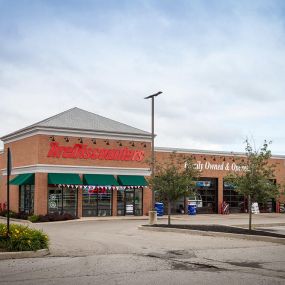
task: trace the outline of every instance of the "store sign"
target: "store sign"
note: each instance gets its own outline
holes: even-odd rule
[[[125,161],[134,161],[141,162],[144,158],[145,152],[141,150],[131,150],[126,147],[118,149],[93,148],[83,144],[75,144],[72,146],[61,146],[56,142],[51,142],[49,151],[46,157],[61,158],[83,159],[102,160]]]
[[[247,166],[240,166],[233,162],[233,163],[226,162],[218,163],[212,163],[208,161],[204,163],[200,162],[202,161],[197,161],[196,165],[195,163],[196,169],[203,171],[203,170],[222,171],[235,171],[233,172],[245,171],[248,169]]]

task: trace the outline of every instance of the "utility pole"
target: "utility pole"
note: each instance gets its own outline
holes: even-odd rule
[[[155,163],[154,144],[154,98],[163,93],[164,92],[160,91],[156,93],[148,96],[143,99],[151,99],[151,107],[152,111],[151,116],[151,132],[152,136],[151,151],[151,176],[153,180],[155,173]],[[155,211],[155,192],[153,188],[152,191],[152,210]]]
[[[10,149],[8,146],[7,151],[7,238],[11,237],[10,236],[10,178],[12,167],[12,158]]]

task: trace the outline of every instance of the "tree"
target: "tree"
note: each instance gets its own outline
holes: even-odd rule
[[[155,168],[155,174],[154,178],[151,178],[149,182],[150,186],[156,191],[163,200],[167,201],[168,207],[168,225],[172,224],[171,223],[171,207],[172,203],[176,201],[180,198],[192,193],[196,185],[195,180],[197,180],[199,176],[200,171],[196,169],[196,165],[191,157],[187,157],[172,153],[168,162],[162,164],[156,163]]]
[[[268,162],[271,156],[271,152],[268,147],[271,142],[264,141],[263,146],[258,150],[254,150],[247,138],[245,142],[246,146],[245,149],[245,159],[240,159],[239,163],[238,163],[240,171],[235,173],[231,173],[224,179],[235,187],[236,191],[242,194],[248,198],[249,227],[250,231],[252,228],[252,202],[266,202],[270,199],[275,198],[280,194],[280,190],[281,186],[274,181],[276,164]]]

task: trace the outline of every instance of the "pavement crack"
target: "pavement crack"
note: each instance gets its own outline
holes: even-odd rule
[[[257,268],[259,269],[263,267],[262,266],[259,262],[231,262],[227,261],[226,263],[236,266],[242,267]]]
[[[178,260],[172,260],[172,268],[176,270],[197,270],[216,271],[225,271],[226,269],[215,266],[214,265],[197,262],[184,261]]]
[[[184,259],[195,258],[196,258],[195,254],[186,252],[181,250],[177,251],[173,250],[167,252],[163,254],[157,253],[150,253],[146,255],[142,255],[147,257],[160,259],[165,261],[169,263],[170,264],[172,269],[177,270],[213,270],[218,271],[225,270],[227,269],[217,267],[217,266],[211,264],[203,263],[195,261],[189,261]],[[176,258],[179,256],[179,259]]]
[[[225,268],[225,270],[249,273],[250,274],[256,274],[268,277],[277,277],[283,279],[285,279],[284,275],[284,271],[280,270],[272,269],[267,269],[261,266],[262,263],[256,262],[240,262],[222,261],[208,258],[204,258],[205,260],[217,262],[222,263],[220,264],[231,265],[235,267],[229,268]]]

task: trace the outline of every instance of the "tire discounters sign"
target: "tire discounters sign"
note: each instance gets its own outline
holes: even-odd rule
[[[89,147],[88,145],[80,144],[75,144],[72,146],[61,146],[56,142],[51,142],[49,151],[46,157],[61,158],[83,159],[102,160],[125,161],[134,161],[139,162],[143,160],[145,155],[145,152],[141,150],[131,150],[126,147],[117,149],[95,148]]]

